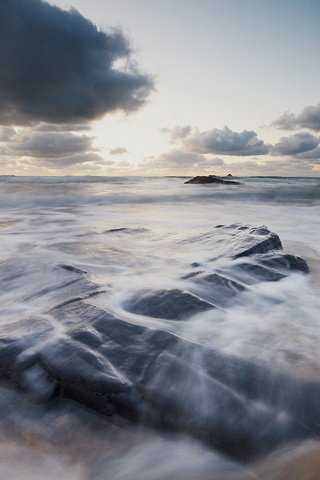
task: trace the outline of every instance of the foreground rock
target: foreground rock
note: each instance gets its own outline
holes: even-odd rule
[[[55,395],[68,397],[105,415],[124,418],[131,422],[136,422],[156,428],[186,432],[232,456],[244,458],[265,452],[283,441],[294,440],[319,434],[320,409],[318,405],[320,385],[303,382],[273,372],[262,366],[220,353],[185,340],[167,332],[127,323],[105,311],[83,301],[77,301],[57,308],[50,313],[65,327],[65,334],[58,337],[50,334],[50,326],[40,322],[30,320],[34,334],[23,336],[19,335],[19,327],[11,329],[11,334],[1,340],[0,357],[3,375],[9,377],[37,401],[45,401]]]
[[[215,175],[211,175],[207,176],[197,176],[183,183],[188,184],[209,184],[207,183],[213,184],[211,183],[218,184],[227,184],[240,185],[240,182],[227,180],[224,180],[220,178]]]
[[[57,294],[61,301],[38,318],[30,318],[0,327],[0,376],[36,402],[55,402],[58,396],[69,398],[113,419],[124,427],[129,422],[168,431],[180,431],[191,435],[231,456],[244,459],[264,453],[283,442],[320,435],[320,384],[303,381],[271,370],[267,367],[229,355],[187,340],[162,329],[129,323],[102,308],[94,306],[94,299],[101,291],[84,270],[68,264],[61,264],[57,269],[69,278],[63,285],[58,284]],[[249,289],[252,281],[278,281],[294,272],[307,273],[308,268],[303,259],[283,253],[279,237],[265,228],[233,225],[218,227],[197,237],[189,238],[186,242],[210,243],[213,249],[224,238],[224,249],[220,248],[226,260],[222,270],[203,271],[200,264],[195,262],[189,275],[180,281],[192,288],[206,287],[208,298],[212,294],[212,300],[208,301],[189,291],[171,288],[138,292],[128,303],[128,310],[132,313],[171,320],[185,319],[202,311],[209,311],[216,305],[226,307],[233,297]]]

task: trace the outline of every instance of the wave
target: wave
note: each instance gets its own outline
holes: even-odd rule
[[[1,177],[0,182],[0,199],[3,206],[19,207],[24,204],[29,206],[41,204],[45,206],[84,205],[96,203],[97,205],[120,204],[130,204],[167,203],[187,204],[208,202],[208,204],[217,203],[233,204],[240,202],[251,204],[257,203],[264,204],[320,205],[320,180],[316,178],[299,178],[247,177],[239,178],[241,185],[184,185],[183,178],[173,177],[169,178],[157,177],[148,178],[140,177]]]

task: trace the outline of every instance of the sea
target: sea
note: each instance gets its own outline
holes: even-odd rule
[[[22,357],[25,351],[46,351],[52,338],[65,337],[65,326],[51,312],[64,302],[82,301],[127,323],[165,332],[175,337],[226,356],[259,365],[303,382],[320,382],[320,178],[282,177],[234,177],[241,185],[185,184],[185,177],[105,177],[81,176],[36,177],[0,176],[0,339],[3,343],[23,338]],[[112,422],[109,417],[77,398],[53,392],[42,370],[31,370],[23,381],[11,366],[16,361],[0,348],[0,478],[20,480],[201,480],[315,480],[320,478],[320,442],[315,434],[301,440],[286,440],[256,456],[244,460],[235,457],[182,430],[162,429],[140,423]],[[214,258],[220,269],[226,262],[225,240],[220,233],[219,241],[211,241],[211,232],[220,225],[227,226],[266,227],[280,237],[284,252],[305,259],[310,273],[293,272],[276,281],[249,282],[249,287],[224,308],[203,311],[181,319],[159,317],[149,310],[141,313],[128,308],[132,297],[146,291],[183,290],[190,268],[201,268]],[[222,407],[207,397],[206,378],[204,374],[199,402],[214,410]],[[62,379],[74,359],[56,352]],[[50,325],[50,333],[40,336],[33,319]],[[206,367],[195,356],[194,368],[198,376]],[[198,284],[197,296],[206,299],[207,291]],[[94,284],[94,295],[87,294],[87,282]],[[167,388],[168,378],[163,380],[163,390]],[[286,402],[293,402],[291,390]]]

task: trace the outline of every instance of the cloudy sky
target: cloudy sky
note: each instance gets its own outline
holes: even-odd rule
[[[245,175],[293,175],[320,176],[320,65],[319,58],[320,36],[320,0],[49,0],[0,0],[0,174],[33,175],[124,175],[190,175],[202,173]]]

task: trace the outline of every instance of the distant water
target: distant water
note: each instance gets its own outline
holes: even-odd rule
[[[266,365],[300,379],[320,380],[320,241],[320,178],[258,177],[236,178],[242,185],[185,185],[183,177],[4,177],[0,178],[0,323],[4,332],[17,321],[27,330],[25,320],[49,318],[48,312],[61,300],[64,286],[62,264],[85,273],[102,291],[87,301],[130,323],[162,329],[219,351]],[[221,454],[186,435],[160,433],[135,427],[129,429],[111,425],[104,418],[72,401],[60,399],[54,404],[34,401],[4,379],[0,386],[0,478],[12,479],[143,480],[214,480],[218,479],[309,480],[320,478],[320,444],[316,439],[283,446],[253,463],[242,464]],[[213,257],[220,268],[225,262],[223,242],[213,248],[204,235],[220,224],[265,225],[280,237],[285,251],[304,258],[310,267],[310,275],[293,274],[279,281],[255,284],[229,307],[215,313],[204,311],[188,321],[172,322],[166,319],[132,313],[126,308],[127,302],[135,292],[145,289],[181,289],[181,280],[192,263],[204,263]],[[61,326],[52,319],[55,335],[60,334]],[[199,286],[199,295],[205,298],[205,293]]]

